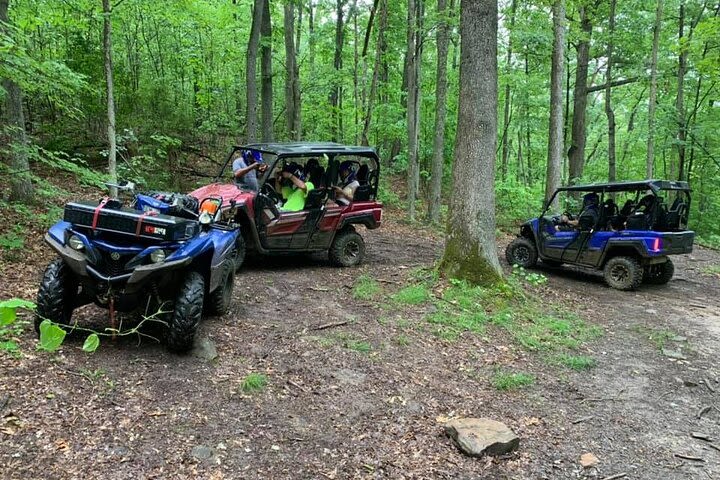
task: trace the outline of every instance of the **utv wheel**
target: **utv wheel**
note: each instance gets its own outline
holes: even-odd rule
[[[643,269],[637,260],[633,257],[621,256],[610,258],[604,268],[604,277],[607,284],[611,287],[620,290],[634,290],[641,284],[643,277]]]
[[[649,284],[660,285],[667,284],[672,278],[674,274],[674,264],[669,258],[666,262],[661,264],[653,265],[646,267],[644,273],[644,281]]]
[[[78,290],[78,283],[68,265],[62,259],[57,258],[48,265],[43,275],[37,296],[37,305],[34,323],[35,330],[39,335],[39,327],[43,320],[47,319],[60,325],[69,325],[74,307]]]
[[[329,258],[332,265],[340,267],[348,267],[357,265],[361,263],[365,254],[365,246],[363,238],[353,229],[348,229],[342,231],[337,234],[329,250]]]
[[[523,237],[519,237],[508,245],[505,252],[506,260],[510,266],[517,265],[524,268],[527,268],[535,266],[537,262],[537,249],[532,241]]]
[[[227,313],[231,304],[234,285],[234,277],[235,267],[234,262],[228,261],[223,271],[223,276],[219,285],[214,291],[209,293],[207,304],[208,311],[212,314],[220,316]]]
[[[239,234],[235,246],[235,251],[233,256],[235,265],[235,273],[239,272],[244,262],[246,255],[246,244],[244,239],[241,234]]]
[[[170,351],[183,354],[192,348],[195,334],[201,319],[203,308],[205,283],[201,274],[191,271],[186,276],[180,288],[174,304],[174,310],[170,318],[167,330],[167,346]]]

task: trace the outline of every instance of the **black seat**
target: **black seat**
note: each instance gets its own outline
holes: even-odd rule
[[[618,208],[615,202],[611,197],[603,203],[598,224],[600,229],[607,229],[608,227],[617,216],[618,212]]]
[[[325,197],[327,193],[326,189],[322,188],[315,188],[308,193],[305,204],[305,210],[309,209],[320,208],[325,202]]]
[[[356,178],[360,185],[368,185],[369,169],[368,165],[364,164],[359,167],[359,168],[356,175]]]

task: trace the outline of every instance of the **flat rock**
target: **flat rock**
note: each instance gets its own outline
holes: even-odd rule
[[[207,337],[208,336],[204,336],[195,339],[192,351],[192,355],[198,358],[211,362],[215,360],[218,356],[217,350],[214,342]]]
[[[589,452],[582,455],[581,454],[580,462],[583,468],[590,468],[598,464],[599,463],[599,459],[592,453]]]
[[[665,357],[678,360],[685,360],[688,358],[680,352],[675,350],[664,348],[663,347],[662,352],[662,353]]]
[[[519,447],[519,437],[503,423],[485,418],[462,418],[451,420],[445,424],[445,430],[460,450],[467,455],[477,457],[484,455],[502,455],[513,451]]]
[[[192,448],[191,455],[196,459],[202,461],[210,459],[213,455],[213,449],[207,446],[203,445],[199,445]]]

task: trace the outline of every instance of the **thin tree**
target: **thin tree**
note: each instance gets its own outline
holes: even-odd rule
[[[343,135],[342,116],[341,112],[343,91],[342,86],[341,72],[342,68],[342,56],[344,40],[344,17],[343,8],[348,0],[337,0],[336,5],[335,53],[334,54],[333,66],[335,71],[335,77],[333,78],[330,96],[331,113],[333,122],[332,124],[331,135],[333,141],[338,141],[342,139]]]
[[[406,64],[407,84],[407,124],[408,146],[408,218],[413,221],[415,217],[416,202],[419,188],[419,128],[420,104],[419,100],[420,94],[420,33],[419,25],[420,0],[408,0],[408,27]]]
[[[461,40],[458,121],[453,170],[453,194],[451,198],[446,244],[441,266],[442,270],[451,277],[465,279],[474,283],[489,284],[498,282],[502,276],[495,243],[495,199],[494,188],[497,135],[497,2],[493,0],[461,0],[461,12],[460,29]]]
[[[507,79],[505,87],[503,114],[503,134],[501,139],[502,147],[502,152],[501,175],[502,179],[506,178],[508,166],[509,146],[510,142],[509,137],[510,115],[511,99],[510,76],[512,65],[512,55],[513,51],[512,38],[512,33],[514,30],[517,2],[517,0],[512,0],[510,14],[508,34],[508,42],[505,67]]]
[[[378,85],[382,60],[383,46],[385,42],[385,31],[387,27],[387,2],[384,0],[380,0],[374,5],[373,13],[379,8],[379,21],[373,75],[371,80],[370,91],[368,95],[363,128],[361,136],[361,144],[366,146],[369,145],[369,134],[375,100],[377,95]],[[374,15],[371,14],[366,33],[366,37],[363,49],[363,57],[366,55],[372,21]]]
[[[615,117],[612,105],[612,80],[613,52],[614,43],[613,38],[615,27],[615,18],[616,0],[610,0],[609,26],[608,32],[606,78],[605,99],[605,112],[607,117],[608,127],[608,181],[612,182],[616,180],[616,172]]]
[[[258,97],[257,84],[257,60],[260,41],[260,33],[265,0],[254,0],[251,28],[246,56],[246,139],[249,143],[257,140],[258,119],[257,112]]]
[[[103,39],[104,61],[106,84],[107,106],[107,118],[108,122],[107,129],[108,141],[109,145],[108,152],[108,170],[111,182],[116,184],[117,180],[116,155],[117,150],[116,143],[116,133],[115,110],[113,87],[112,37],[111,12],[110,0],[102,0],[103,10]],[[117,189],[111,186],[109,194],[113,197],[117,196]]]
[[[284,9],[284,33],[286,60],[285,79],[285,104],[287,131],[287,135],[289,139],[299,140],[301,135],[300,128],[300,102],[299,71],[296,59],[296,46],[294,36],[295,9],[293,0],[285,0]]]
[[[548,152],[545,197],[546,201],[551,198],[556,189],[560,186],[564,151],[564,132],[563,89],[565,53],[565,0],[556,0],[552,6],[554,36],[551,66],[551,87]]]
[[[446,0],[438,0],[438,13],[439,21],[436,34],[437,48],[436,93],[436,102],[433,150],[430,185],[430,196],[428,204],[428,220],[432,223],[438,222],[440,218],[441,194],[444,160],[445,129],[447,106],[447,62],[449,38],[448,12],[446,6]]]
[[[659,42],[663,13],[663,0],[657,0],[655,21],[653,31],[653,40],[651,58],[651,79],[648,109],[648,134],[647,145],[646,168],[646,177],[649,179],[653,177],[654,161],[655,131],[655,120],[657,87],[657,67]]]
[[[263,6],[263,14],[261,24],[261,83],[262,141],[267,142],[273,141],[274,137],[273,130],[273,96],[272,73],[272,29],[270,11],[270,0],[265,0]]]
[[[586,128],[585,119],[587,104],[587,88],[590,41],[592,30],[592,24],[589,17],[586,6],[581,4],[579,10],[582,35],[577,44],[576,68],[575,83],[573,97],[573,118],[571,130],[571,145],[568,152],[569,158],[569,183],[573,184],[582,176],[585,162]]]
[[[15,201],[27,201],[33,196],[33,186],[30,180],[30,170],[27,152],[27,138],[25,130],[25,119],[23,109],[23,97],[22,90],[19,84],[10,78],[3,78],[2,87],[5,91],[5,98],[4,105],[7,141],[8,153],[10,158],[11,178],[11,189],[10,200]],[[9,0],[0,0],[0,32],[6,36],[11,37],[9,18],[8,14]]]

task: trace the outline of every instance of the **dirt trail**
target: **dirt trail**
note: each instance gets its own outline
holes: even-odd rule
[[[598,363],[592,371],[576,372],[548,365],[542,357],[522,350],[500,329],[482,335],[466,334],[453,343],[432,336],[423,317],[434,308],[422,305],[408,312],[351,297],[352,281],[364,272],[379,280],[388,293],[398,289],[415,267],[431,265],[441,250],[440,240],[412,235],[390,224],[379,231],[363,232],[368,245],[368,260],[360,269],[332,269],[322,256],[250,261],[237,280],[232,314],[206,320],[201,331],[216,344],[220,357],[213,363],[168,354],[159,345],[131,341],[105,342],[92,357],[79,352],[80,340],[72,340],[55,356],[32,352],[33,336],[27,331],[22,338],[24,359],[3,358],[0,367],[0,478],[530,478],[602,478],[624,472],[628,479],[715,478],[720,472],[720,453],[689,434],[698,431],[720,440],[720,410],[711,409],[698,419],[703,406],[713,406],[720,391],[720,372],[714,360],[720,340],[718,278],[702,272],[720,264],[718,252],[701,249],[677,262],[677,277],[667,286],[623,294],[606,288],[599,277],[575,270],[546,269],[549,282],[541,288],[550,303],[566,303],[606,332],[587,347]],[[455,415],[488,416],[508,423],[522,437],[519,451],[504,458],[479,460],[463,457],[446,438],[437,418]],[[497,392],[488,380],[499,363],[534,373],[537,383],[529,389],[509,393]],[[266,374],[270,383],[262,392],[247,394],[240,387],[240,380],[252,371]],[[601,460],[596,469],[581,470],[579,456],[590,451]],[[657,346],[659,341],[688,358],[680,361],[665,357]],[[81,314],[83,322],[102,322],[102,311],[90,308]],[[704,462],[679,459],[675,454],[702,458]],[[347,324],[318,330],[319,326],[339,322]],[[19,293],[31,288],[26,284],[13,287]]]

